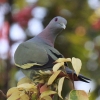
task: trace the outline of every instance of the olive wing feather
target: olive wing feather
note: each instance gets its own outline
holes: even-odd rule
[[[21,44],[20,44],[15,52],[14,58],[15,62],[15,65],[24,69],[30,68],[32,66],[37,65],[42,66],[48,62],[48,55],[45,49],[43,48],[41,44],[37,44],[32,42],[25,42]]]

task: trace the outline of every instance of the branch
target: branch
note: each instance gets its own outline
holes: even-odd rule
[[[4,98],[8,98],[7,97],[3,92],[4,91],[0,90],[0,93]]]

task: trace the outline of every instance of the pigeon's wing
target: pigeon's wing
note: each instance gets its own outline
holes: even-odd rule
[[[15,64],[15,65],[24,69],[30,68],[32,66],[36,65],[41,66],[45,65],[48,61],[49,60],[48,55],[46,51],[42,46],[37,44],[33,42],[23,42],[25,43],[20,44],[17,49],[14,56]]]

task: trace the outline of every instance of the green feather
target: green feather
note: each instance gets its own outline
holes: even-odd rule
[[[15,63],[16,66],[19,67],[23,69],[27,69],[32,67],[36,65],[41,66],[43,66],[41,64],[33,63],[28,63],[23,65],[19,65]]]

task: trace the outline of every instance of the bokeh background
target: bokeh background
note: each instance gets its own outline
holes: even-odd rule
[[[77,57],[81,59],[83,64],[82,66],[81,73],[88,77],[92,80],[90,84],[86,84],[80,83],[76,84],[76,87],[82,89],[87,89],[88,86],[88,93],[90,90],[90,100],[100,100],[100,0],[0,0],[0,90],[1,90],[6,94],[7,90],[11,87],[16,86],[16,84],[19,79],[23,77],[23,76],[18,70],[14,64],[13,56],[16,49],[18,45],[22,42],[35,36],[40,33],[43,29],[53,17],[58,16],[62,16],[67,19],[68,22],[66,30],[63,31],[58,37],[55,44],[55,48],[56,48],[66,57]],[[0,100],[5,100],[3,96],[0,93]]]

